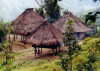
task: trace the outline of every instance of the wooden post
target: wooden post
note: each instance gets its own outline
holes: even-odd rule
[[[11,41],[10,50],[11,52],[12,50],[12,45],[13,41]]]
[[[38,46],[38,56],[40,54],[40,50]]]
[[[57,53],[57,47],[56,49],[56,55]]]
[[[15,33],[14,35],[14,43],[15,41]]]
[[[9,45],[8,50],[10,50],[10,33],[9,36]]]
[[[22,39],[22,34],[21,37],[21,42],[23,38]]]
[[[53,57],[54,55],[54,49],[52,49],[53,51]]]
[[[37,48],[37,55],[38,53],[38,46]]]
[[[60,46],[58,47],[59,49],[59,53],[60,51]]]
[[[22,40],[22,35],[20,35],[21,37],[21,42]]]
[[[35,53],[35,58],[36,56],[36,51],[37,53],[36,46],[34,51]]]
[[[25,37],[26,36],[23,36],[23,41]]]
[[[23,39],[24,41],[24,37],[23,35]]]
[[[42,54],[42,47],[41,49],[41,56]]]
[[[17,35],[16,36],[16,40],[18,40]]]

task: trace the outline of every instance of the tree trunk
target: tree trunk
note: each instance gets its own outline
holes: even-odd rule
[[[70,56],[70,71],[72,71],[72,56]]]

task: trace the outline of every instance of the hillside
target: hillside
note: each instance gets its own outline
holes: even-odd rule
[[[60,60],[58,55],[56,56],[52,56],[52,53],[50,49],[45,49],[43,50],[43,54],[40,56],[35,58],[34,55],[33,49],[34,50],[31,46],[26,44],[27,45],[24,45],[20,43],[21,44],[19,45],[18,45],[19,43],[18,43],[15,45],[15,42],[13,45],[13,49],[15,53],[15,59],[13,63],[14,64],[11,64],[9,68],[12,70],[10,71],[45,71],[43,70],[48,71],[63,71],[63,70],[59,64],[58,64]],[[81,48],[82,48],[80,52],[79,50],[79,55],[74,58],[73,61],[73,67],[74,71],[78,71],[76,70],[77,68],[77,64],[78,64],[82,63],[81,64],[88,60],[87,58],[87,54],[89,54],[88,50],[92,47],[89,46],[93,46],[91,45],[95,44],[95,42],[100,40],[100,38],[87,38],[82,41],[83,43],[82,45],[81,43]],[[100,71],[100,66],[99,68],[100,64],[100,51],[98,50],[98,53],[96,55],[96,61],[93,65],[96,69],[96,71]],[[0,65],[0,71],[7,71],[7,66],[4,66],[4,67]],[[16,48],[15,50],[15,46],[16,46],[17,46]],[[99,50],[100,49],[99,46],[98,48]],[[100,45],[100,42],[99,43]],[[21,46],[22,45],[24,46]],[[18,51],[15,51],[16,50]]]

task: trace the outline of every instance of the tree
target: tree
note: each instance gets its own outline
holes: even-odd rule
[[[94,2],[100,1],[100,0],[91,0]]]
[[[89,20],[95,23],[96,22],[97,14],[100,14],[100,12],[98,10],[97,12],[93,13],[95,12],[90,12],[84,17],[86,17],[85,22],[86,24]]]
[[[4,37],[7,35],[8,31],[8,30],[5,23],[4,23],[2,19],[0,22],[0,43],[3,42]]]
[[[96,22],[95,24],[97,17],[97,15],[100,14],[100,12],[98,11],[94,12],[89,12],[85,17],[85,23],[89,25],[90,27],[92,25],[93,28],[95,33],[97,32]]]
[[[77,71],[85,71],[83,70],[90,71],[95,71],[95,67],[93,67],[93,63],[95,63],[96,59],[94,55],[88,55],[87,59],[89,60],[85,62],[77,65]]]
[[[58,6],[58,1],[62,1],[60,0],[44,0],[44,2],[41,2],[45,4],[41,5],[43,4],[40,5],[38,1],[36,0],[37,4],[41,7],[35,11],[37,12],[42,16],[46,18],[49,22],[53,22],[60,17],[60,9],[61,9],[59,5]]]
[[[11,28],[11,24],[9,23],[2,22],[4,21],[2,19],[0,22],[0,51],[2,51],[2,52],[1,56],[0,56],[2,60],[1,61],[3,62],[0,62],[0,65],[3,67],[7,66],[4,71],[11,71],[10,66],[11,63],[12,65],[14,58],[14,54],[11,50],[11,46],[10,42],[8,42],[6,38],[5,40],[5,37],[8,33],[10,36]],[[8,40],[10,41],[10,39]]]
[[[37,8],[39,9],[35,9],[35,10],[40,16],[45,17],[44,14],[43,9],[41,8]]]
[[[43,1],[45,2],[44,6],[46,13],[46,15],[49,21],[52,22],[59,18],[60,16],[60,6],[58,4],[58,0],[47,0]]]
[[[76,38],[74,37],[74,31],[73,31],[72,24],[73,24],[72,20],[68,20],[67,24],[66,24],[66,32],[65,31],[64,44],[66,46],[67,49],[66,53],[67,52],[66,58],[62,59],[61,62],[63,62],[63,63],[61,64],[61,66],[64,66],[62,67],[64,69],[64,71],[73,71],[72,61],[74,57],[76,57],[78,55],[78,51],[80,49],[79,47]],[[66,61],[66,63],[64,63],[64,61]],[[67,66],[67,68],[64,67]],[[66,64],[66,63],[68,63]]]
[[[95,2],[100,1],[100,0],[93,0],[93,2]]]

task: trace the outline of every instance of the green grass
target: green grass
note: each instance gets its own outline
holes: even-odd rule
[[[34,58],[34,55],[31,53],[33,53],[33,49],[29,49],[31,50],[27,50],[22,52],[16,52],[15,55],[15,59],[13,63],[14,64],[12,64],[9,66],[2,66],[0,70],[1,71],[3,71],[8,67],[12,68],[11,69],[11,71],[63,71],[61,67],[59,66],[61,65],[57,65],[57,62],[59,62],[59,58],[57,57],[53,57],[55,58],[51,57],[38,58]],[[77,64],[82,63],[88,60],[87,57],[87,56],[89,52],[88,51],[89,47],[93,45],[96,41],[100,40],[100,38],[87,38],[83,40],[83,45],[81,45],[82,50],[80,51],[78,56],[73,59],[73,68],[74,70],[72,71],[77,71],[76,68]],[[97,60],[94,64],[93,66],[95,66],[97,70],[98,71],[100,71],[100,66],[99,68],[100,64],[100,50],[97,55],[95,56],[97,56],[96,59]]]
[[[59,59],[54,57],[55,58],[50,57],[46,58],[34,58],[34,55],[32,55],[33,51],[34,50],[26,50],[28,51],[19,52],[15,53],[15,59],[13,63],[14,64],[9,65],[9,67],[11,70],[12,71],[45,71],[43,70],[48,71],[63,71],[60,66],[55,63],[59,61]],[[7,66],[2,66],[2,69],[1,67],[0,71],[5,71],[7,68]],[[30,55],[32,58],[29,58]]]
[[[43,70],[48,71],[62,71],[62,69],[60,68],[61,67],[55,64],[57,60],[49,61],[49,62],[46,60],[40,60],[42,61],[38,61],[31,63],[31,62],[22,66],[20,67],[22,68],[17,68],[11,71],[45,71]]]

